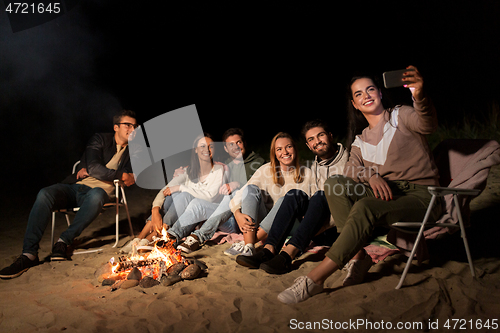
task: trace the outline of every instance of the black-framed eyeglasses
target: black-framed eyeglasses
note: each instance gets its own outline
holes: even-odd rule
[[[129,128],[133,127],[135,129],[139,126],[138,124],[134,124],[126,122],[121,122],[123,123],[117,123],[117,125],[124,125],[128,127]]]

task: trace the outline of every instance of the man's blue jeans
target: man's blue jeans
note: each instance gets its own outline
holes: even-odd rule
[[[105,203],[109,201],[107,193],[101,188],[91,188],[85,185],[77,184],[57,184],[43,188],[40,190],[30,213],[23,243],[23,253],[29,253],[37,256],[39,248],[39,243],[48,224],[51,219],[52,211],[59,209],[80,207],[80,209],[76,214],[70,226],[61,234],[60,238],[68,245],[72,243],[75,238],[79,236],[84,229],[100,214]]]
[[[295,189],[287,192],[275,217],[267,238],[266,243],[272,245],[278,253],[281,250],[287,237],[291,232],[297,218],[300,223],[288,243],[294,246],[302,252],[307,248],[313,238],[325,223],[329,221],[330,217],[330,212],[327,200],[323,191],[318,191],[310,198],[303,191]]]

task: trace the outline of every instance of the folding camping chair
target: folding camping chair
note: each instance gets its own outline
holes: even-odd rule
[[[396,289],[401,288],[425,230],[431,228],[437,228],[460,229],[468,261],[472,276],[475,277],[475,272],[466,236],[464,220],[462,213],[465,212],[468,219],[469,205],[472,198],[480,194],[485,186],[487,177],[491,166],[500,163],[500,145],[494,140],[472,140],[450,139],[442,142],[434,151],[434,156],[440,172],[440,182],[451,187],[428,186],[428,190],[432,197],[423,220],[419,222],[397,222],[390,226],[397,231],[407,232],[411,229],[419,230],[406,265]],[[438,222],[430,222],[429,217],[437,197],[452,196],[452,200],[448,197],[447,203],[443,212],[443,216]]]
[[[115,190],[115,201],[104,204],[103,210],[113,206],[117,207],[116,208],[115,220],[116,228],[116,240],[113,246],[113,248],[117,246],[119,239],[119,220],[120,222],[119,213],[120,207],[125,207],[126,212],[129,225],[130,231],[131,236],[134,237],[133,229],[128,208],[128,205],[124,189],[124,184],[120,180],[116,179],[114,180]],[[69,214],[77,212],[81,207],[74,207],[70,208],[55,210],[52,213],[52,221],[51,242],[52,246],[54,243],[55,221],[56,213],[61,213],[65,215],[68,227],[70,224]],[[102,249],[98,249],[89,251],[75,252],[74,254],[93,252],[99,251]],[[72,174],[74,174],[77,166],[81,161],[77,161],[73,167]],[[121,198],[119,197],[121,192]]]

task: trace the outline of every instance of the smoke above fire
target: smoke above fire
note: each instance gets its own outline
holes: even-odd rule
[[[37,166],[44,171],[44,177],[47,182],[59,181],[70,170],[67,166],[79,159],[89,137],[96,132],[112,131],[112,117],[121,107],[120,102],[111,94],[96,83],[96,61],[102,54],[102,40],[99,34],[91,32],[87,17],[76,8],[53,20],[31,28],[13,33],[3,3],[0,4],[0,89],[0,108],[2,116],[1,127],[4,137],[10,138],[9,144],[2,147],[5,156],[10,156],[16,161],[15,170],[27,174],[34,171],[30,161],[37,161]],[[2,163],[2,174],[12,173],[14,165]],[[54,164],[55,159],[63,163]],[[41,180],[35,177],[34,183]]]

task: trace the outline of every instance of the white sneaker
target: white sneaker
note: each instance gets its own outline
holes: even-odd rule
[[[372,266],[373,262],[371,258],[368,254],[365,254],[365,259],[353,259],[344,267],[348,272],[346,277],[343,281],[343,286],[349,286],[358,284],[362,283],[366,274]]]
[[[252,256],[256,253],[255,248],[253,244],[249,243],[244,246],[242,252],[238,255],[247,256]]]
[[[150,246],[151,243],[154,243],[147,240],[148,239],[143,239],[139,241],[139,242],[136,246],[136,251],[149,251],[153,250],[153,246]],[[134,249],[130,250],[133,251],[133,250]]]
[[[306,276],[301,276],[296,278],[293,285],[282,292],[278,295],[278,299],[282,302],[286,304],[298,303],[303,301],[323,291],[323,285],[316,284],[313,280]]]
[[[233,243],[233,244],[230,248],[223,252],[227,255],[229,256],[233,256],[241,254],[245,246],[244,241],[239,242]]]
[[[134,239],[130,241],[125,245],[121,248],[119,252],[121,253],[125,253],[127,254],[131,252],[134,245],[137,246],[141,241],[141,239],[139,238],[134,238]]]

